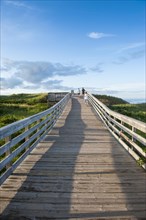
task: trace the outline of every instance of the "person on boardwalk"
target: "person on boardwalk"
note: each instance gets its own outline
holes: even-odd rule
[[[80,88],[78,88],[78,95],[80,95]]]
[[[87,92],[85,92],[84,97],[85,104],[88,104],[88,97]]]
[[[82,95],[86,94],[85,93],[85,89],[83,87],[82,89]]]

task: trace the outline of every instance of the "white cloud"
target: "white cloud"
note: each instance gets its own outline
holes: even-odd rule
[[[86,73],[86,69],[83,67],[79,65],[64,65],[60,63],[46,62],[42,62],[38,61],[34,62],[26,61],[14,61],[7,59],[3,59],[2,62],[2,67],[8,72],[12,72],[13,70],[13,75],[16,77],[20,78],[25,81],[32,83],[41,82],[47,79],[48,78],[56,76],[67,76],[84,74]]]
[[[70,89],[70,87],[65,87],[60,84],[64,81],[56,79],[58,80],[52,78],[60,76],[66,77],[68,76],[86,74],[87,70],[83,67],[78,65],[64,65],[60,63],[45,62],[41,62],[19,61],[14,61],[7,59],[3,59],[2,62],[2,68],[1,66],[2,76],[1,82],[3,90],[4,89],[10,89],[18,87],[20,88],[29,89],[41,88],[45,89],[58,89],[56,88],[65,89]]]
[[[114,61],[113,62],[114,64],[118,64],[118,65],[126,63],[132,60],[141,58],[145,56],[145,50],[141,49],[143,50],[133,51],[128,53],[122,56],[120,56]]]
[[[145,43],[143,42],[140,42],[136,43],[132,43],[122,48],[117,52],[119,53],[123,53],[121,52],[125,51],[137,48],[142,47],[146,46],[145,45]]]
[[[93,39],[99,39],[105,37],[112,37],[116,36],[112,34],[108,34],[97,32],[92,32],[87,35],[87,36]]]
[[[9,5],[16,6],[14,7],[19,7],[28,9],[32,9],[32,7],[31,7],[22,1],[18,0],[5,0],[5,3]]]
[[[109,95],[114,96],[125,99],[132,99],[130,98],[137,99],[141,99],[145,100],[145,83],[134,83],[130,82],[132,83],[120,84],[114,84],[107,88],[101,88],[91,87],[87,87],[86,90],[90,92],[92,94]]]
[[[13,77],[5,78],[1,77],[3,78],[0,78],[1,84],[1,89],[5,89],[3,90],[8,89],[10,88],[11,89],[22,86],[23,82],[21,79],[15,78]]]
[[[123,47],[119,50],[116,52],[116,56],[118,53],[118,55],[113,62],[115,64],[123,64],[132,60],[137,59],[143,57],[144,57],[145,53],[145,43],[143,42],[140,42],[136,43],[132,43]]]
[[[94,72],[100,73],[104,71],[101,67],[102,63],[98,63],[97,65],[89,69]]]
[[[95,66],[91,68],[84,68],[83,66],[71,64],[70,65],[66,65],[59,63],[47,62],[43,62],[37,61],[39,62],[21,61],[15,61],[8,59],[2,59],[2,78],[1,82],[3,90],[7,91],[11,89],[12,90],[16,90],[16,89],[20,91],[21,89],[27,91],[43,91],[47,90],[52,91],[50,90],[57,91],[69,91],[73,89],[76,89],[76,87],[71,85],[65,84],[64,83],[65,78],[69,76],[78,76],[86,74],[89,71],[93,71],[99,73],[104,71],[101,68],[102,63],[99,63]]]

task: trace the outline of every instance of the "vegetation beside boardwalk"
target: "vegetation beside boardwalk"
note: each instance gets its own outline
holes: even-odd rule
[[[6,96],[1,96],[0,99],[0,127],[2,127],[9,124],[14,122],[25,118],[38,113],[47,109],[51,107],[54,103],[48,103],[47,100],[48,94],[46,93],[43,93],[39,94],[17,94]]]
[[[120,98],[114,97],[114,96],[100,95],[94,95],[95,97],[103,103],[108,106],[120,104],[127,104],[128,102]]]
[[[6,96],[1,96],[0,99],[0,127],[10,124],[14,122],[28,117],[43,111],[49,108],[56,103],[54,102],[48,102],[48,94],[46,93],[42,93],[40,94],[17,94]],[[110,96],[102,95],[93,95],[99,100],[106,105],[112,110],[128,116],[137,119],[141,121],[146,122],[146,103],[140,104],[130,104],[124,100],[119,98]],[[146,162],[144,158],[142,156],[138,162],[140,165]],[[13,163],[20,156],[21,156],[23,152],[21,152],[21,154],[14,158]],[[18,143],[15,147],[10,150],[13,151],[19,147]],[[6,141],[2,140],[1,139],[0,143],[2,146],[5,142]],[[0,156],[0,160],[4,160],[2,159],[7,155],[3,154],[5,155]],[[23,131],[18,131],[17,135],[21,133]],[[144,152],[146,149],[141,146]],[[20,144],[21,144],[25,141],[21,141]],[[0,171],[4,173],[4,170]],[[145,134],[142,136],[145,137]]]
[[[0,127],[2,127],[9,124],[14,122],[25,118],[38,113],[47,109],[51,107],[55,103],[48,103],[47,100],[48,94],[46,93],[42,93],[38,94],[15,94],[7,96],[1,96],[0,99]],[[110,109],[120,113],[136,119],[141,121],[146,122],[146,103],[140,104],[130,104],[124,100],[116,97],[103,95],[93,95],[110,108]]]
[[[119,113],[130,117],[141,121],[144,122],[146,122],[146,103],[136,104],[131,104],[120,98],[115,97],[111,96],[101,95],[93,95],[103,103],[109,107],[110,109]]]
[[[131,104],[122,99],[115,97],[103,95],[94,95],[96,98],[106,105],[112,110],[124,115],[125,115],[143,122],[146,122],[146,103],[136,104]],[[146,162],[146,158],[140,155],[140,159],[136,162],[141,166],[144,165]],[[138,142],[136,140],[136,142],[140,148],[141,147],[144,152],[146,152],[146,147]],[[145,138],[146,138],[146,134],[138,130],[135,132]],[[130,136],[129,137],[130,139]]]
[[[141,103],[143,104],[126,104],[114,105],[110,107],[112,110],[128,116],[132,118],[134,118],[141,121],[146,122],[146,103]]]

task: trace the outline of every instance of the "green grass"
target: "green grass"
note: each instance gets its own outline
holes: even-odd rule
[[[47,109],[51,107],[54,103],[49,103],[47,102],[47,98],[48,94],[47,93],[43,93],[41,94],[19,94],[7,96],[1,96],[0,99],[0,127],[2,127],[9,124],[14,122],[25,118],[38,113]]]
[[[39,103],[45,103],[47,102],[47,98],[48,94],[46,93],[42,93],[38,94],[16,94],[10,95],[8,96],[4,95],[0,97],[0,103],[15,104],[24,104],[33,105]]]
[[[144,122],[146,122],[146,103],[136,104],[130,104],[126,101],[120,98],[115,97],[111,96],[101,95],[94,95],[96,98],[106,105],[112,110],[122,114],[141,121]]]
[[[146,103],[141,103],[143,104],[124,104],[114,105],[110,106],[110,110],[111,108],[112,110],[125,115],[136,119],[141,121],[146,122]]]
[[[103,103],[108,106],[120,104],[127,104],[128,102],[120,98],[115,97],[111,96],[103,95],[94,95],[95,97]]]
[[[9,124],[14,122],[25,118],[38,113],[47,109],[51,107],[54,103],[47,103],[47,98],[48,94],[46,93],[42,93],[38,94],[15,94],[7,96],[1,96],[0,99],[0,127],[2,127]],[[146,122],[146,103],[140,104],[130,104],[128,103],[124,100],[116,97],[103,95],[93,95],[97,98],[111,109],[115,111],[128,116],[144,122]]]

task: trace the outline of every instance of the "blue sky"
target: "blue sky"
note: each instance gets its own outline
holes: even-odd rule
[[[47,0],[1,0],[1,94],[26,93],[32,93],[55,91],[69,91],[84,87],[89,91],[93,93],[112,95],[127,99],[132,98],[145,98],[145,1],[141,0],[123,0],[103,1],[93,0],[88,1],[84,0],[53,1]]]

